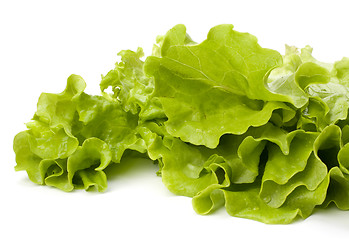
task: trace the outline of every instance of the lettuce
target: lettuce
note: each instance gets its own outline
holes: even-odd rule
[[[140,47],[137,51],[125,50],[120,52],[121,60],[100,81],[101,95],[93,96],[84,92],[86,84],[80,76],[72,75],[68,78],[66,89],[61,93],[43,93],[39,99],[36,112],[25,130],[15,135],[13,147],[16,157],[16,170],[26,170],[31,181],[38,184],[51,186],[67,191],[78,189],[105,191],[107,187],[107,170],[109,166],[130,159],[136,151],[157,163],[163,183],[174,194],[191,197],[194,210],[200,214],[208,214],[224,206],[230,215],[273,224],[287,224],[299,217],[306,218],[311,215],[315,208],[325,208],[332,204],[343,210],[349,210],[349,122],[348,117],[349,99],[349,59],[345,58],[334,63],[323,63],[312,57],[312,48],[308,46],[300,50],[288,45],[283,56],[275,50],[262,48],[254,35],[234,31],[232,24],[214,26],[209,32],[207,39],[200,43],[193,42],[184,25],[176,25],[163,36],[158,36],[151,55],[142,61],[144,54]]]

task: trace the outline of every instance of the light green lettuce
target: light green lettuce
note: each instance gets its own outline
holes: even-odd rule
[[[86,85],[83,79],[75,74],[68,78],[66,89],[60,94],[44,93],[40,96],[38,103],[38,109],[31,122],[27,123],[27,130],[17,134],[14,140],[14,150],[16,154],[17,170],[26,170],[30,179],[34,182],[56,187],[69,192],[75,188],[82,188],[89,189],[92,185],[99,191],[104,191],[107,186],[107,178],[103,171],[111,161],[119,163],[126,148],[142,152],[146,152],[146,146],[144,141],[137,132],[138,122],[138,116],[123,110],[121,104],[115,101],[111,101],[101,96],[92,96],[83,92]]]
[[[141,59],[143,56],[143,50],[139,47],[136,52],[129,50],[125,50],[118,53],[122,60],[120,63],[116,63],[115,69],[111,70],[104,76],[103,75],[100,85],[101,90],[104,97],[112,101],[116,101],[120,103],[124,110],[124,111],[139,115],[139,120],[143,121],[156,118],[165,118],[160,102],[157,99],[152,97],[154,90],[154,81],[153,77],[146,76],[143,70],[144,63]],[[107,93],[106,90],[111,87],[112,93]]]
[[[259,46],[255,37],[249,34],[234,31],[232,25],[220,25],[210,30],[207,40],[199,44],[185,44],[185,41],[167,41],[173,44],[161,52],[161,57],[151,56],[147,58],[144,67],[146,74],[154,76],[155,82],[155,91],[154,96],[159,100],[168,119],[165,123],[166,129],[170,134],[183,140],[198,145],[204,145],[211,148],[217,147],[220,136],[227,133],[242,134],[251,126],[260,126],[266,124],[276,109],[285,109],[285,111],[292,111],[285,103],[272,101],[266,102],[262,100],[278,100],[279,96],[270,92],[265,86],[266,76],[272,69],[281,63],[282,59],[280,54],[274,50],[264,49]],[[187,35],[182,25],[178,25],[170,30],[168,38],[185,39]]]
[[[198,43],[191,39],[184,25],[176,25],[165,34],[157,37],[152,54],[144,59],[143,49],[139,48],[135,51],[125,50],[118,53],[121,59],[100,81],[101,94],[93,96],[84,92],[86,84],[79,75],[71,75],[68,79],[66,89],[61,93],[42,93],[38,101],[37,110],[26,129],[15,136],[13,147],[16,157],[16,170],[25,170],[32,181],[38,184],[51,186],[67,191],[78,189],[105,191],[107,187],[108,171],[110,164],[116,165],[140,156],[153,160],[159,167],[158,174],[169,191],[177,195],[191,197],[194,210],[199,214],[209,214],[223,206],[231,216],[251,219],[270,224],[287,224],[298,218],[308,218],[316,208],[325,208],[332,204],[343,210],[349,210],[349,59],[345,58],[334,63],[324,63],[312,57],[312,48],[307,46],[299,50],[295,47],[287,46],[283,56],[275,50],[263,48],[259,45],[255,36],[233,30],[233,25],[223,24],[212,28],[204,41]]]

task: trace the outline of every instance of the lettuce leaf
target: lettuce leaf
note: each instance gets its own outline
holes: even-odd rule
[[[174,40],[170,41],[172,45],[165,51],[161,51],[161,57],[150,56],[146,60],[144,68],[147,74],[155,77],[155,90],[154,97],[158,98],[168,119],[165,123],[166,129],[170,134],[183,140],[198,145],[204,145],[214,149],[218,144],[220,136],[227,133],[240,134],[245,133],[250,126],[260,126],[266,124],[271,117],[274,110],[279,109],[291,110],[283,102],[266,102],[262,100],[278,100],[277,96],[265,88],[265,79],[267,74],[276,66],[281,63],[281,56],[277,51],[260,48],[255,37],[251,35],[234,31],[232,25],[221,25],[211,29],[206,40],[200,44],[185,44]],[[167,38],[185,39],[186,34],[181,24],[173,28]]]
[[[103,76],[100,85],[101,90],[104,97],[113,101],[118,101],[122,106],[124,111],[139,115],[139,120],[142,121],[158,118],[163,118],[165,117],[159,101],[155,98],[153,98],[154,86],[154,81],[153,77],[146,76],[143,70],[144,63],[141,59],[144,54],[142,49],[138,48],[136,52],[129,50],[125,50],[118,53],[122,60],[120,63],[116,63],[116,67]],[[111,87],[112,93],[107,93],[106,90]]]
[[[75,74],[68,78],[66,89],[60,94],[44,93],[40,96],[38,103],[38,109],[34,116],[32,121],[26,124],[28,129],[16,135],[14,142],[14,150],[16,154],[17,170],[26,170],[30,179],[36,183],[57,187],[65,191],[70,191],[76,188],[82,188],[89,189],[94,186],[99,192],[107,189],[107,178],[103,171],[111,161],[119,163],[126,148],[142,152],[146,152],[146,146],[144,141],[137,132],[138,124],[138,116],[124,111],[118,102],[109,100],[101,96],[92,96],[83,92],[86,85],[83,79]]]

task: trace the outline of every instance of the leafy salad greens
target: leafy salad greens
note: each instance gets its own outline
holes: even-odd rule
[[[262,48],[252,34],[234,31],[232,24],[214,26],[208,33],[207,39],[200,43],[194,42],[187,33],[184,25],[177,25],[158,38],[151,55],[142,61],[143,51],[139,47],[137,51],[125,50],[120,52],[121,60],[100,81],[101,95],[93,96],[84,92],[86,84],[79,75],[71,75],[68,79],[66,89],[60,94],[42,93],[38,101],[37,110],[32,120],[26,124],[28,129],[15,135],[13,148],[16,156],[16,170],[25,170],[30,180],[38,184],[51,186],[67,191],[96,188],[99,192],[107,189],[106,169],[111,165],[127,159],[126,152],[138,152],[157,163],[163,183],[174,194],[192,197],[193,207],[198,214],[208,214],[224,205],[230,215],[272,224],[287,224],[300,217],[305,218],[311,215],[315,208],[326,208],[330,203],[343,210],[349,210],[349,57],[331,64],[319,62],[312,55],[312,48],[308,46],[302,49],[286,46],[285,56],[274,50]]]

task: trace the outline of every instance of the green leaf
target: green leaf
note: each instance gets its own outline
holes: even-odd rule
[[[82,139],[87,139],[93,137],[99,138],[108,144],[113,154],[112,158],[114,162],[120,162],[123,152],[127,149],[132,149],[141,152],[146,152],[146,147],[144,141],[137,133],[138,120],[138,116],[129,112],[125,112],[119,102],[110,101],[101,96],[93,96],[83,93],[77,101],[77,112],[79,116],[79,120],[83,123],[76,131],[76,134],[80,135]]]
[[[328,83],[330,79],[330,75],[327,69],[317,64],[319,63],[314,61],[309,61],[309,59],[302,57],[302,55],[297,48],[288,46],[286,44],[286,53],[283,57],[283,64],[280,66],[272,70],[268,78],[268,86],[271,91],[278,94],[283,96],[281,100],[287,102],[292,103],[295,107],[300,108],[308,103],[309,97],[306,91],[309,86],[313,84],[323,84]],[[303,48],[301,52],[304,52]]]
[[[322,161],[317,158],[312,154],[307,160],[307,164],[305,168],[301,171],[297,173],[293,176],[285,183],[281,184],[274,181],[264,179],[262,185],[260,192],[260,197],[270,206],[274,208],[280,207],[286,200],[289,195],[296,189],[301,186],[305,186],[305,189],[301,192],[310,191],[315,191],[319,184],[323,181],[327,174],[327,169],[325,165]],[[289,167],[292,168],[292,164],[289,164]]]
[[[265,170],[263,177],[263,181],[273,181],[280,184],[284,184],[293,176],[304,169],[311,154],[313,150],[314,141],[318,134],[314,133],[306,133],[302,131],[293,131],[287,135],[287,141],[289,145],[289,150],[287,156],[280,150],[278,146],[274,145],[268,145],[268,162],[266,163]]]
[[[15,170],[18,171],[25,170],[27,173],[30,180],[35,183],[39,184],[43,184],[43,176],[42,176],[40,171],[39,170],[39,166],[40,162],[42,159],[31,151],[29,141],[29,135],[28,131],[22,131],[15,136],[13,144],[13,148],[16,155],[16,161],[17,165],[15,166]]]
[[[333,202],[339,209],[344,210],[349,210],[349,175],[344,173],[337,167],[333,167],[329,172],[328,174],[330,179],[330,184],[328,190],[326,199],[323,205],[323,206],[327,207],[329,204]]]
[[[267,205],[263,200],[258,197],[259,188],[251,188],[240,191],[223,191],[225,199],[225,206],[227,211],[231,216],[251,219],[270,224],[287,224],[294,220],[299,213],[299,209],[277,208],[273,208]]]
[[[342,142],[341,129],[336,125],[330,125],[323,130],[315,141],[314,144],[314,152],[317,158],[321,159],[326,165],[329,171],[332,167],[338,166],[338,155],[340,150],[342,146]]]
[[[37,110],[35,114],[34,119],[46,123],[51,127],[54,128],[59,125],[63,126],[68,134],[70,133],[71,129],[71,122],[73,121],[75,110],[75,105],[72,100],[79,98],[80,94],[85,90],[86,84],[84,80],[80,76],[76,75],[71,75],[67,81],[67,85],[65,89],[62,93],[57,94],[49,93],[42,93],[38,101]]]
[[[270,224],[288,224],[295,220],[298,215],[303,218],[307,218],[311,214],[315,207],[323,203],[325,199],[329,182],[329,176],[328,174],[318,187],[313,191],[308,190],[305,186],[299,186],[289,195],[285,203],[280,207],[275,208],[269,205],[259,197],[259,188],[258,183],[253,184],[240,189],[223,190],[225,198],[225,206],[228,213],[233,216],[251,219]]]
[[[154,90],[154,80],[152,77],[146,76],[143,70],[144,62],[140,59],[144,54],[142,49],[138,48],[136,52],[129,50],[125,50],[118,53],[122,60],[120,63],[116,63],[116,68],[108,72],[106,76],[102,76],[102,80],[100,86],[103,96],[112,101],[119,101],[125,112],[129,112],[133,114],[139,114],[140,120],[143,121],[156,118],[161,118],[165,117],[160,104],[156,98],[152,98]],[[111,86],[113,93],[109,95],[106,91]]]
[[[78,146],[78,140],[73,136],[65,131],[65,128],[58,128],[60,127],[53,128],[44,123],[35,120],[27,124],[29,135],[29,142],[31,151],[36,155],[43,159],[51,159],[66,158],[74,152]]]
[[[74,187],[72,183],[70,182],[68,178],[67,167],[67,159],[57,159],[55,160],[42,160],[40,163],[39,168],[40,166],[41,175],[45,177],[44,182],[47,186],[51,186],[56,187],[64,191],[72,191]]]
[[[155,90],[154,97],[159,99],[167,117],[166,130],[172,135],[194,144],[207,146],[213,148],[217,146],[220,136],[226,133],[242,134],[251,126],[260,126],[267,123],[275,109],[284,109],[291,112],[289,107],[280,102],[265,102],[261,100],[280,100],[280,98],[265,88],[265,77],[274,67],[281,63],[281,56],[273,50],[261,48],[257,43],[256,38],[249,34],[234,31],[232,25],[221,25],[212,29],[209,33],[207,39],[200,44],[188,45],[173,45],[162,53],[162,57],[147,57],[145,64],[145,72],[155,78]],[[176,44],[182,44],[177,42],[173,40]]]
[[[204,147],[200,147],[192,146],[174,138],[168,139],[164,138],[166,148],[161,154],[163,165],[161,172],[163,182],[168,189],[175,194],[193,197],[197,193],[205,188],[209,185],[214,184],[218,182],[217,178],[211,170],[204,167],[207,161],[212,161],[210,157],[216,158],[211,150]]]
[[[171,29],[163,36],[158,36],[157,39],[157,45],[159,50],[159,54],[156,55],[161,56],[165,56],[170,48],[174,46],[182,45],[191,45],[196,44],[186,32],[186,28],[183,24],[178,24]]]
[[[103,171],[109,164],[112,158],[112,154],[107,144],[101,140],[97,138],[90,138],[85,140],[81,147],[78,148],[68,159],[67,168],[69,181],[77,187],[82,187],[87,190],[92,186],[96,187],[98,191],[104,191],[107,187],[107,179],[105,174]]]

